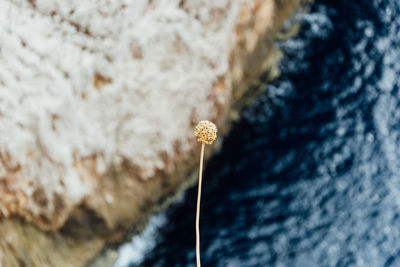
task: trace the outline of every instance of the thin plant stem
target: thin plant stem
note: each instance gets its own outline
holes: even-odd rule
[[[194,132],[194,136],[196,137],[199,142],[202,142],[200,158],[199,178],[198,185],[197,210],[196,208],[196,226],[195,224],[196,232],[196,259],[197,267],[201,267],[200,258],[200,232],[199,228],[200,206],[201,195],[202,179],[203,163],[205,144],[212,144],[216,140],[217,136],[217,128],[215,124],[207,120],[203,120],[198,123]]]
[[[199,176],[198,187],[197,205],[196,214],[196,257],[197,267],[201,267],[200,258],[200,232],[199,227],[200,207],[201,193],[202,181],[202,177],[203,161],[205,144],[206,143],[202,142],[200,160]]]

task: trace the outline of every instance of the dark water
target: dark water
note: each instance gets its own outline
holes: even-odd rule
[[[314,5],[310,14],[296,16],[304,22],[301,34],[295,39],[281,44],[287,55],[281,67],[283,74],[253,106],[244,111],[241,121],[235,125],[229,137],[225,139],[222,151],[212,159],[206,170],[203,191],[201,217],[201,245],[203,266],[244,267],[259,266],[400,266],[400,78],[400,0],[367,0],[361,1],[337,0],[333,1],[320,1]],[[160,266],[195,266],[195,239],[194,228],[196,187],[187,192],[182,202],[172,207],[164,214],[156,216],[144,234],[131,244],[124,247],[119,266]]]

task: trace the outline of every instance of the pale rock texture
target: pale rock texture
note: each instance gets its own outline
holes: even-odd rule
[[[4,266],[83,266],[98,253],[107,242],[121,239],[127,229],[136,226],[184,182],[188,180],[198,154],[198,144],[193,137],[193,128],[200,119],[214,120],[222,129],[228,127],[234,104],[240,100],[252,81],[265,71],[276,72],[277,51],[273,46],[274,37],[297,4],[298,0],[185,0],[65,0],[0,0],[0,259]]]

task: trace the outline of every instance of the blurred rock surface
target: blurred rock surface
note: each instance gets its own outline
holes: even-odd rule
[[[255,96],[248,90],[254,80],[263,73],[270,78],[277,76],[280,53],[273,43],[284,22],[299,4],[299,0],[242,0],[238,1],[172,0],[100,1],[5,0],[0,2],[0,259],[4,266],[86,266],[108,243],[121,240],[129,229],[137,229],[155,209],[166,203],[167,199],[190,181],[191,174],[196,170],[199,145],[193,137],[193,128],[200,119],[213,120],[225,134],[230,123],[245,102]]]

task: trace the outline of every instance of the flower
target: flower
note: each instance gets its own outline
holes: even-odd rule
[[[211,144],[216,140],[217,136],[217,128],[215,124],[209,121],[205,120],[199,122],[195,129],[194,136],[197,137],[197,140],[206,144]]]

